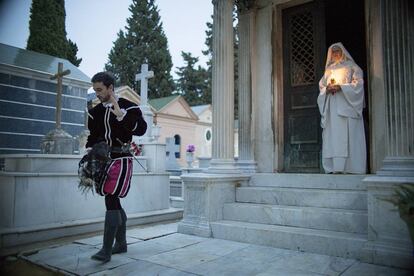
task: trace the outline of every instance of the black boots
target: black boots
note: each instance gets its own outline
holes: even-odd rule
[[[122,253],[127,252],[126,230],[126,225],[127,217],[125,211],[122,209],[120,210],[122,221],[121,225],[118,227],[115,238],[116,238],[116,241],[114,246],[112,249],[112,254]]]
[[[103,241],[103,246],[101,250],[91,257],[92,259],[104,262],[107,262],[111,260],[112,247],[114,240],[115,234],[117,233],[117,229],[121,226],[123,221],[120,210],[106,210],[105,221]]]

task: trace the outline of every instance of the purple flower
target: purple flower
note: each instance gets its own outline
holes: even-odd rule
[[[193,144],[189,144],[188,146],[187,144],[186,152],[194,152],[195,150],[195,146]]]

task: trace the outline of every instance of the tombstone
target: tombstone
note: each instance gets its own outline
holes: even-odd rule
[[[173,137],[167,137],[166,140],[166,170],[174,175],[179,175],[181,174],[181,170],[180,166],[177,161],[176,156],[176,152],[177,154],[180,150],[179,145],[178,146],[175,142],[175,138]]]
[[[42,140],[41,147],[41,153],[46,154],[73,154],[74,150],[74,140],[72,136],[66,132],[61,128],[61,121],[62,99],[62,80],[64,76],[70,74],[70,70],[63,71],[63,63],[59,61],[58,66],[58,72],[53,76],[49,79],[53,80],[57,79],[57,84],[56,107],[56,128],[47,133]]]
[[[85,116],[84,129],[77,137],[77,144],[78,144],[76,148],[79,150],[77,152],[75,151],[76,153],[80,154],[82,155],[86,153],[86,147],[87,139],[90,133],[90,132],[88,129],[88,111],[89,110],[85,109]]]
[[[153,122],[153,114],[148,104],[148,80],[154,77],[154,71],[148,71],[148,64],[141,64],[141,73],[136,74],[135,81],[141,81],[140,90],[140,98],[141,102],[140,104],[140,108],[143,114],[144,118],[147,123],[147,131],[143,136],[139,138],[139,141],[144,142],[152,142],[153,140],[152,134]]]

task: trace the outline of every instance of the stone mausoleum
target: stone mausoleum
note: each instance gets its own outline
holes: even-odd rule
[[[362,260],[366,262],[403,267],[413,267],[413,247],[407,226],[399,216],[395,206],[383,199],[392,195],[399,184],[414,185],[414,40],[414,1],[406,0],[214,0],[213,28],[212,91],[213,96],[212,159],[206,173],[183,175],[184,189],[184,217],[178,228],[179,232]],[[364,72],[365,104],[364,119],[367,139],[368,171],[366,175],[324,175],[321,163],[321,131],[317,100],[319,92],[318,84],[324,72],[327,49],[334,42],[342,42]],[[233,139],[234,88],[237,84],[239,95],[239,159],[234,161]],[[236,4],[238,12],[238,84],[234,79],[233,11]]]
[[[62,105],[62,129],[74,137],[80,134],[85,128],[85,115],[87,90],[91,87],[90,78],[67,60],[48,55],[26,50],[0,43],[0,154],[21,153],[39,153],[43,136],[55,127],[56,97],[57,85],[56,80],[50,80],[50,77],[57,73],[59,61],[63,63],[64,70],[68,69],[72,72],[63,78]]]

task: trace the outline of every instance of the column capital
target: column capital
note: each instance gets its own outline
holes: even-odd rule
[[[256,0],[235,0],[235,3],[237,7],[238,13],[241,14],[250,12],[256,8]]]

